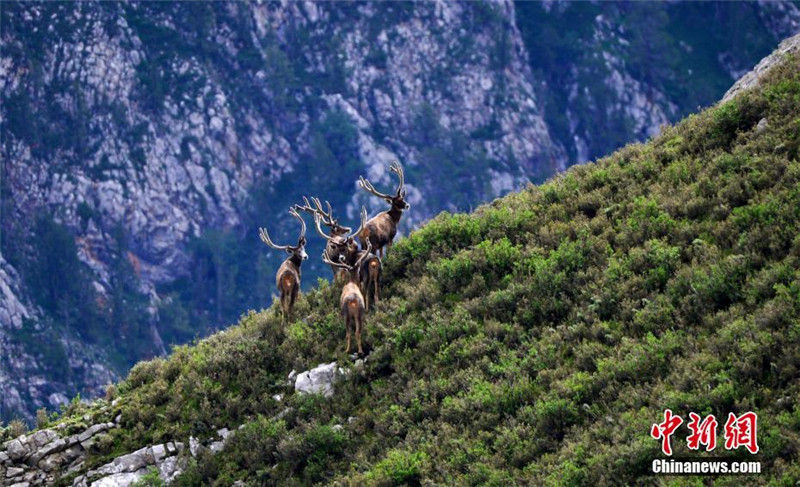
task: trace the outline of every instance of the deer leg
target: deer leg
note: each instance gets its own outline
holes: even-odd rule
[[[291,316],[298,294],[298,290],[297,286],[293,286],[293,287],[289,300],[288,307],[287,305],[288,312],[288,316],[289,320],[291,320]]]
[[[285,292],[281,292],[280,300],[280,304],[282,319],[281,318],[282,324],[286,324],[287,320],[286,294]]]
[[[363,312],[359,311],[357,316],[355,325],[356,329],[355,334],[356,332],[356,338],[358,350],[358,355],[363,355],[363,352],[361,338],[362,326],[363,316]]]
[[[349,314],[345,316],[346,332],[346,346],[345,353],[348,354],[350,350],[351,336],[351,318]]]
[[[379,299],[379,279],[376,277],[377,278],[373,279],[374,283],[374,301],[377,305],[377,303]]]

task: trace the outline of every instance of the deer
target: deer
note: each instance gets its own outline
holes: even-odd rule
[[[363,264],[371,253],[371,245],[368,241],[366,250],[361,252],[361,256],[351,265],[346,263],[344,255],[339,255],[338,261],[331,260],[324,250],[322,257],[323,262],[347,272],[347,280],[342,289],[340,299],[341,314],[345,322],[346,330],[346,344],[345,353],[349,354],[351,346],[351,329],[355,331],[358,354],[363,355],[361,336],[365,311],[365,301],[360,286],[360,276]]]
[[[377,304],[379,297],[379,290],[382,265],[380,258],[375,254],[365,250],[359,251],[358,256],[359,259],[366,255],[362,265],[360,278],[362,293],[365,299],[366,310],[370,310],[370,294],[373,298],[373,304]]]
[[[325,252],[328,257],[335,262],[343,255],[345,264],[352,265],[358,259],[359,246],[355,239],[358,234],[362,231],[366,222],[366,209],[362,207],[361,212],[361,223],[358,229],[351,234],[346,226],[348,232],[342,233],[338,235],[326,235],[321,228],[321,223],[324,217],[318,212],[314,214],[315,224],[318,233],[327,240]],[[334,273],[335,280],[338,280],[342,274],[340,266],[331,265]]]
[[[289,255],[280,266],[276,274],[276,285],[280,293],[280,304],[283,315],[284,324],[291,320],[291,313],[298,295],[301,281],[301,263],[308,258],[305,250],[306,238],[306,225],[303,219],[294,208],[289,210],[290,215],[298,219],[302,225],[297,245],[293,246],[287,245],[280,246],[275,244],[270,237],[266,228],[259,228],[260,239],[267,245],[278,251],[286,251]]]
[[[321,235],[327,239],[326,250],[334,259],[338,259],[338,255],[342,250],[341,245],[342,239],[337,237],[341,237],[346,240],[344,236],[350,233],[352,228],[340,225],[338,221],[334,218],[332,208],[329,201],[324,201],[327,208],[327,213],[324,209],[322,203],[319,198],[312,197],[310,203],[308,197],[302,196],[304,205],[295,204],[293,208],[297,211],[303,211],[310,214],[315,218],[318,215],[322,224],[330,229],[330,239],[319,230]],[[350,254],[356,252],[354,240],[346,248]],[[335,279],[339,276],[336,268],[332,268]]]
[[[391,208],[372,217],[357,235],[363,247],[368,240],[375,250],[376,255],[383,257],[385,246],[388,251],[397,232],[397,226],[404,211],[410,209],[410,205],[405,201],[406,193],[403,170],[398,162],[394,161],[390,166],[390,171],[396,174],[399,179],[399,184],[394,195],[381,193],[366,179],[362,176],[359,177],[358,185],[371,194],[384,200],[390,205]]]

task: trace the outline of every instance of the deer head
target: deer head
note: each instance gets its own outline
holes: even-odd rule
[[[371,183],[363,177],[359,177],[358,183],[361,188],[373,195],[382,199],[391,205],[391,209],[400,212],[410,209],[410,205],[405,201],[406,191],[404,184],[404,176],[403,169],[397,161],[390,163],[390,171],[396,174],[399,179],[399,183],[394,195],[386,194],[377,191]]]
[[[276,245],[271,239],[266,228],[259,228],[259,235],[262,241],[267,245],[279,251],[285,251],[289,254],[289,258],[297,261],[298,265],[302,261],[308,258],[305,248],[306,240],[306,225],[304,221],[294,208],[289,210],[290,215],[298,219],[301,224],[301,231],[298,240],[297,245],[293,246],[289,245]]]
[[[336,268],[346,271],[349,277],[349,282],[359,283],[360,279],[360,274],[363,264],[370,255],[372,247],[368,241],[367,246],[353,265],[347,263],[344,255],[339,255],[337,261],[331,260],[327,252],[328,251],[323,251],[322,258],[323,262]]]
[[[319,234],[328,241],[325,252],[332,258],[337,260],[339,256],[343,256],[350,261],[358,250],[358,246],[354,239],[362,230],[366,222],[366,209],[362,206],[361,213],[361,220],[359,228],[354,232],[350,233],[348,227],[343,227],[348,231],[338,235],[326,235],[322,230],[321,225],[323,217],[319,213],[315,213],[315,226]]]

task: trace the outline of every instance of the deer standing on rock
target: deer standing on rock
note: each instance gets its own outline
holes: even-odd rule
[[[368,241],[367,247],[361,254],[354,264],[350,265],[345,262],[345,255],[340,255],[337,261],[331,260],[327,254],[323,251],[322,260],[333,267],[346,271],[348,280],[344,285],[341,292],[340,301],[341,313],[346,325],[346,345],[345,354],[349,353],[351,344],[351,328],[355,331],[358,354],[363,355],[361,336],[365,311],[365,301],[360,286],[360,276],[363,264],[370,255],[371,245]]]
[[[403,212],[411,207],[405,200],[406,192],[404,185],[404,176],[403,169],[396,160],[390,166],[390,171],[396,174],[399,179],[399,184],[394,195],[379,193],[370,182],[363,177],[359,177],[358,185],[371,194],[385,200],[390,206],[389,210],[381,212],[369,220],[361,231],[357,233],[363,247],[369,241],[376,254],[383,258],[384,247],[389,248],[397,232],[397,227]]]
[[[265,244],[279,251],[286,251],[289,255],[281,265],[276,274],[276,285],[280,293],[280,304],[283,314],[284,323],[288,322],[300,289],[301,277],[300,268],[303,260],[308,258],[305,250],[306,238],[306,226],[304,221],[293,207],[288,212],[301,222],[301,232],[296,246],[285,245],[281,246],[274,244],[265,228],[259,228],[259,236]]]

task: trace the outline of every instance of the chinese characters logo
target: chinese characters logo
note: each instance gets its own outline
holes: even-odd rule
[[[735,450],[743,446],[752,454],[756,454],[759,450],[757,442],[757,415],[753,412],[747,412],[737,416],[730,412],[724,426],[724,447],[728,450]],[[712,413],[704,418],[694,412],[690,412],[687,425],[691,434],[686,438],[687,446],[690,450],[699,450],[702,445],[709,452],[715,449],[717,445],[717,429],[718,423],[716,418]],[[661,441],[662,452],[666,455],[671,456],[672,452],[671,438],[679,426],[685,423],[683,419],[667,408],[664,412],[664,420],[660,423],[653,424],[650,433],[651,437]]]

